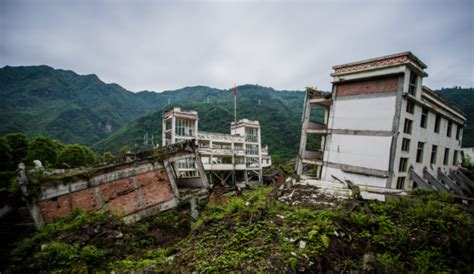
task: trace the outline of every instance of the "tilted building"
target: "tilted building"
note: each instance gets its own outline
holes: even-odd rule
[[[268,147],[262,148],[261,141],[260,125],[258,121],[253,121],[246,119],[242,119],[236,122],[232,122],[230,128],[230,134],[204,132],[198,130],[198,112],[191,110],[185,110],[175,107],[163,113],[163,124],[162,141],[163,145],[172,144],[186,140],[194,139],[197,141],[198,151],[205,170],[208,174],[211,184],[219,183],[228,185],[232,182],[244,182],[255,181],[262,182],[262,168],[271,165],[271,158],[268,154]],[[176,170],[179,178],[198,176],[193,159],[190,158],[177,163]]]
[[[433,188],[442,191],[452,191],[462,195],[469,191],[465,178],[457,171],[461,161],[461,152],[462,132],[466,119],[465,115],[460,109],[446,101],[431,90],[423,85],[423,78],[429,76],[425,71],[427,66],[409,51],[397,54],[342,65],[334,66],[332,93],[326,93],[313,90],[307,90],[300,147],[297,163],[297,174],[302,175],[312,170],[311,176],[327,181],[349,181],[355,184],[376,188],[410,190],[414,188]],[[311,114],[313,108],[323,110],[325,116],[318,121]]]

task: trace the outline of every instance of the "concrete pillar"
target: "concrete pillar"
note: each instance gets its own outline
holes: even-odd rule
[[[307,138],[306,131],[307,127],[308,127],[311,109],[311,106],[309,101],[308,94],[306,94],[305,100],[305,104],[303,112],[303,123],[301,133],[300,145],[299,152],[296,163],[296,171],[297,175],[302,175],[303,167],[302,158],[306,149]]]

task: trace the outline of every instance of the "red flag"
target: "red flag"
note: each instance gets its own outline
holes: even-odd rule
[[[237,94],[237,90],[235,85],[234,88],[234,98]]]

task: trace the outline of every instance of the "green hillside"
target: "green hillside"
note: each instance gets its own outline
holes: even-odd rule
[[[12,132],[24,132],[30,136],[42,134],[58,139],[65,143],[77,143],[90,145],[105,137],[123,125],[151,110],[160,103],[146,92],[136,94],[128,91],[116,84],[105,84],[95,75],[79,75],[71,71],[54,69],[46,66],[11,67],[7,66],[0,69],[0,95],[2,99],[2,106],[0,112],[0,135]]]
[[[95,75],[79,75],[71,71],[55,69],[45,66],[9,67],[0,68],[0,95],[2,99],[2,107],[0,111],[0,135],[12,132],[24,132],[31,137],[41,134],[57,139],[66,144],[75,143],[92,146],[96,152],[110,151],[115,152],[126,144],[134,151],[145,149],[143,137],[147,132],[149,137],[154,136],[154,143],[161,143],[161,116],[164,109],[175,106],[199,111],[200,119],[199,126],[200,130],[228,133],[230,124],[233,119],[233,91],[200,86],[189,87],[159,93],[148,91],[133,93],[115,84],[106,84]],[[304,92],[298,91],[278,91],[271,88],[254,85],[238,86],[237,113],[238,117],[261,121],[263,143],[268,144],[272,155],[282,159],[288,159],[296,156],[299,141]],[[462,109],[468,118],[463,141],[463,146],[474,146],[474,100],[473,88],[443,88],[436,92]]]
[[[464,111],[467,117],[466,126],[464,130],[463,139],[463,147],[474,147],[474,88],[468,88],[454,87],[452,88],[443,88],[436,91],[440,96],[453,103]]]

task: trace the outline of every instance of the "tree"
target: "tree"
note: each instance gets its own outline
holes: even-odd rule
[[[81,166],[90,165],[95,162],[95,156],[93,152],[87,147],[76,144],[71,144],[64,147],[58,155],[56,165],[60,168],[64,167],[64,163],[71,167],[77,167]]]
[[[114,158],[115,156],[110,152],[106,152],[104,153],[103,153],[101,157],[102,161],[107,162],[108,162]]]
[[[128,146],[124,145],[126,146],[123,146],[120,150],[120,151],[122,154],[126,154],[130,151]]]
[[[57,157],[59,153],[64,147],[64,145],[58,141],[42,136],[36,136],[29,144],[27,156],[29,163],[34,160],[40,160],[44,166],[52,166],[56,163]]]
[[[28,150],[28,141],[27,136],[23,133],[11,133],[4,136],[12,150],[11,154],[13,162],[16,164],[18,164],[24,160],[27,154]]]
[[[13,169],[14,171],[14,163],[12,160],[12,150],[8,143],[8,142],[5,138],[1,137],[0,138],[0,171],[9,171]]]

